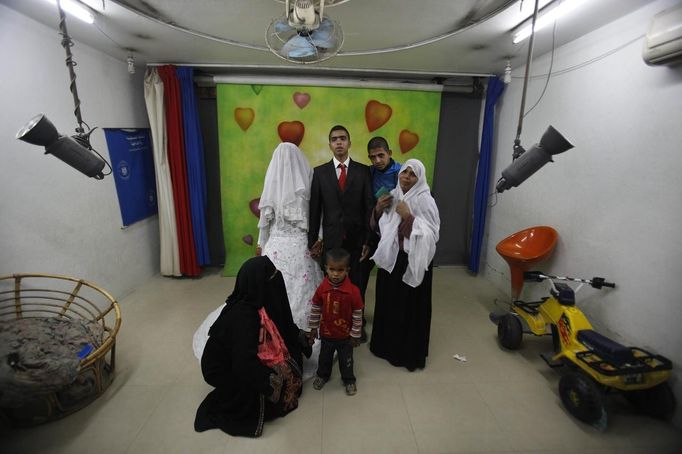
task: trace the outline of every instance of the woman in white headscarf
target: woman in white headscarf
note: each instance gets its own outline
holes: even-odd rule
[[[379,268],[376,285],[375,307],[370,346],[370,351],[377,356],[385,359],[395,366],[404,367],[411,371],[425,367],[430,335],[431,307],[432,263],[439,237],[440,219],[438,209],[426,181],[424,165],[418,160],[409,158],[402,166],[399,175],[399,183],[391,193],[381,197],[377,202],[370,224],[380,235],[380,240],[376,251],[372,258]]]
[[[259,232],[256,254],[267,256],[283,275],[294,323],[306,329],[311,298],[323,277],[320,267],[310,256],[307,245],[308,209],[312,176],[312,170],[302,151],[294,144],[285,142],[278,145],[274,151],[265,176],[264,184],[259,204],[260,215],[258,224]],[[208,337],[208,330],[222,310],[222,306],[209,316],[195,334],[194,343],[195,355],[200,358]],[[310,360],[304,360],[303,375],[304,380],[314,375],[320,343],[316,342]]]

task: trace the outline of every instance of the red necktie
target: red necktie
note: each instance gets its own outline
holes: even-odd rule
[[[340,169],[340,173],[338,181],[339,187],[343,193],[344,189],[345,191],[346,175],[347,175],[346,170],[346,165],[342,163],[338,166]]]

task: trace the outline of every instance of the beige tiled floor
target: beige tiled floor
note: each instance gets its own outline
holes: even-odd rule
[[[0,453],[239,453],[308,454],[363,453],[520,453],[643,454],[682,453],[682,432],[668,424],[637,415],[619,395],[609,398],[609,428],[603,432],[574,420],[562,407],[557,390],[559,371],[549,369],[537,354],[552,347],[550,338],[525,338],[523,349],[517,352],[502,351],[496,341],[496,328],[487,318],[495,298],[505,298],[482,278],[471,277],[462,268],[438,268],[434,270],[433,315],[430,353],[425,370],[409,373],[372,356],[365,344],[355,351],[358,393],[354,398],[345,396],[337,373],[323,391],[315,391],[307,381],[298,409],[286,417],[267,424],[260,439],[234,438],[215,430],[199,434],[192,431],[196,407],[211,388],[204,383],[191,347],[193,332],[209,312],[222,303],[232,288],[235,279],[221,277],[216,269],[197,280],[156,277],[121,301],[123,321],[117,344],[117,377],[105,394],[86,408],[62,420],[34,428],[0,433]],[[374,288],[368,289],[368,317],[370,324]],[[455,352],[467,356],[467,363],[452,359]]]

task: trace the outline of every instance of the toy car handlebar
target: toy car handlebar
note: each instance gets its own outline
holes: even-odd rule
[[[615,283],[611,283],[606,281],[605,278],[597,277],[593,277],[590,283],[590,284],[593,288],[600,289],[603,287],[615,288]]]
[[[523,275],[524,277],[524,281],[528,281],[541,282],[548,276],[543,275],[542,272],[538,271],[525,271]]]
[[[591,285],[594,289],[600,289],[603,287],[616,288],[616,283],[608,282],[603,277],[594,277],[590,280],[584,279],[561,276],[546,275],[540,271],[526,271],[524,274],[524,280],[527,281],[541,282],[546,279],[555,280],[560,280],[578,282]]]

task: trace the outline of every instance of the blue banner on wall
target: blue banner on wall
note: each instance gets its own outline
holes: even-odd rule
[[[158,213],[156,187],[152,148],[149,128],[135,129],[103,128],[108,146],[119,203],[122,218],[123,226],[127,226]]]

